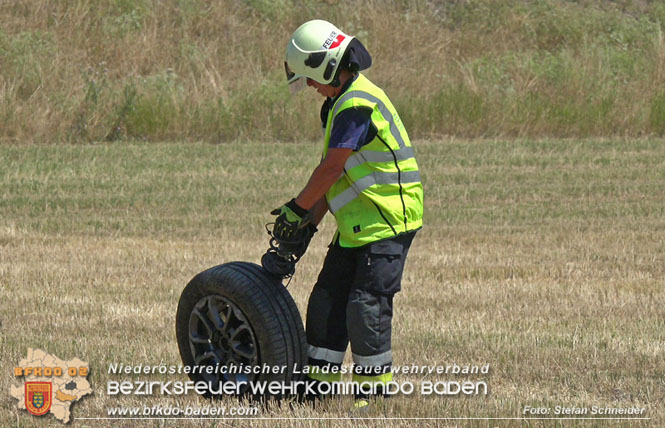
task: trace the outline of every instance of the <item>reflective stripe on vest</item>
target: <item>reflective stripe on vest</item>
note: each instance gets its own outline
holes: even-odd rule
[[[378,172],[359,179],[352,183],[350,187],[338,195],[328,202],[329,208],[333,214],[347,204],[355,199],[365,190],[373,185],[380,184],[403,184],[421,182],[419,171],[414,171],[383,173]]]
[[[404,147],[391,153],[389,152],[385,152],[365,151],[357,152],[348,158],[345,165],[347,171],[366,162],[385,162],[406,160],[414,157],[414,152],[412,147]]]

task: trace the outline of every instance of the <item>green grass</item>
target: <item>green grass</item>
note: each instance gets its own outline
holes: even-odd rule
[[[664,256],[665,146],[663,140],[438,140],[414,142],[425,186],[425,226],[416,239],[408,261],[402,291],[395,300],[394,344],[395,364],[491,364],[488,397],[455,398],[406,396],[380,403],[368,417],[519,417],[524,406],[645,406],[650,422],[612,422],[610,426],[662,426],[665,417],[663,292]],[[0,146],[0,343],[3,374],[0,378],[0,426],[60,426],[53,418],[37,419],[16,410],[16,401],[9,397],[10,372],[30,347],[41,348],[63,359],[78,357],[90,363],[93,395],[72,406],[75,426],[109,426],[108,422],[81,421],[76,418],[105,416],[108,406],[207,405],[195,396],[111,398],[104,393],[107,380],[133,380],[132,376],[108,375],[109,363],[180,364],[173,325],[178,296],[189,279],[204,268],[233,260],[258,261],[268,244],[263,224],[271,219],[268,212],[298,192],[319,158],[319,143],[275,144],[245,142],[234,144],[121,144],[33,146]],[[289,288],[302,313],[335,225],[327,218]],[[346,417],[349,400],[333,400],[313,410],[306,406],[262,408],[261,417]],[[387,426],[516,426],[517,421],[390,421],[381,422]],[[132,421],[131,426],[218,426],[218,422],[196,421]],[[532,421],[522,426],[609,426],[607,421]],[[293,419],[227,423],[236,426],[294,426]],[[376,421],[327,421],[322,426],[372,426]],[[419,383],[426,379],[423,375],[402,375],[399,380]],[[236,402],[229,397],[222,402],[230,407]],[[456,380],[444,375],[427,379]]]
[[[665,7],[658,1],[569,1],[485,0],[434,2],[418,0],[353,2],[349,1],[233,0],[225,3],[190,0],[163,2],[152,0],[130,1],[101,0],[61,1],[34,0],[28,3],[4,2],[0,5],[0,122],[0,142],[30,142],[169,141],[309,141],[319,137],[319,96],[310,91],[290,98],[283,74],[284,51],[289,35],[306,20],[323,17],[364,41],[375,60],[367,75],[389,93],[413,138],[429,138],[450,135],[466,137],[637,137],[665,135],[663,97],[665,82]]]

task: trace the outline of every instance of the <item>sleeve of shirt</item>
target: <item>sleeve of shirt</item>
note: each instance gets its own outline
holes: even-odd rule
[[[336,116],[332,128],[329,144],[328,148],[350,148],[356,151],[366,143],[371,127],[371,110],[366,108],[350,108],[343,111]]]

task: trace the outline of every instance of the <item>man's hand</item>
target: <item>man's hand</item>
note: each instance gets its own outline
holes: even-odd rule
[[[310,211],[304,209],[296,204],[295,199],[293,199],[280,207],[270,212],[273,215],[277,215],[273,229],[273,235],[279,240],[288,240],[296,238],[299,230],[307,226],[312,221],[312,215]]]

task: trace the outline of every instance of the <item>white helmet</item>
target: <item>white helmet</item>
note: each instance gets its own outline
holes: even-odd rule
[[[344,33],[334,25],[324,20],[311,20],[301,25],[293,34],[287,45],[285,67],[288,83],[292,92],[296,92],[306,86],[306,78],[312,79],[322,84],[335,84],[339,67],[348,46],[354,38]]]

